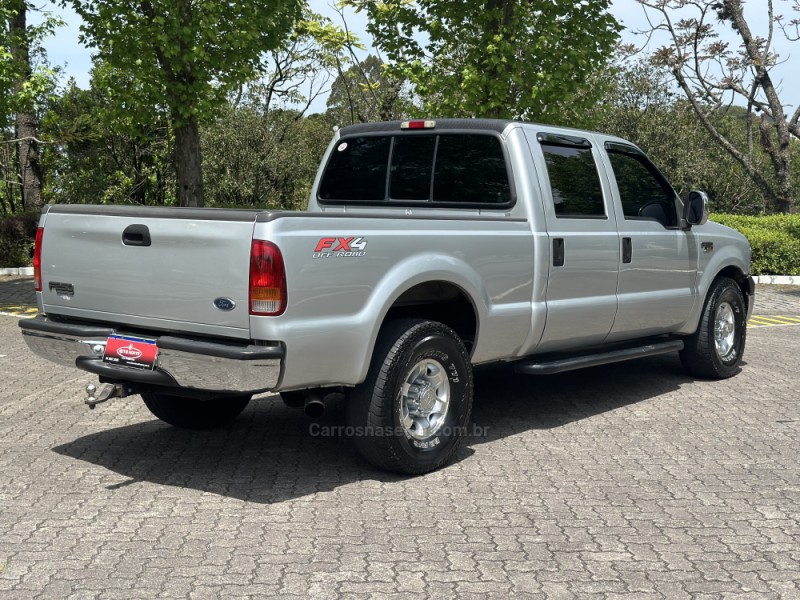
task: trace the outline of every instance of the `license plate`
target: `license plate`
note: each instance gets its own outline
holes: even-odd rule
[[[155,362],[158,351],[157,345],[155,340],[126,336],[113,335],[108,337],[103,359],[104,362],[122,366],[152,370],[155,366]]]

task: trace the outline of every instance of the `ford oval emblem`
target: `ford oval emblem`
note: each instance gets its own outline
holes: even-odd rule
[[[213,302],[214,306],[220,310],[225,311],[230,311],[234,309],[237,303],[232,299],[225,297],[218,297]]]

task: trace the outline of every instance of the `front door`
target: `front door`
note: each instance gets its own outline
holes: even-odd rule
[[[614,142],[605,144],[612,190],[617,200],[616,211],[622,254],[619,277],[617,315],[608,341],[675,331],[681,327],[691,313],[696,294],[697,245],[691,229],[681,230],[678,216],[679,204],[676,194],[664,177],[639,150],[631,146]]]

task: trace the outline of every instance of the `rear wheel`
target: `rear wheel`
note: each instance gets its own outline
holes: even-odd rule
[[[379,468],[406,474],[420,474],[440,468],[452,458],[466,432],[471,410],[473,389],[471,365],[464,344],[453,330],[438,322],[410,319],[389,323],[379,337],[367,379],[353,390],[347,404],[348,419],[356,447],[367,460]]]
[[[279,395],[286,406],[290,408],[303,408],[307,397],[307,394],[303,391],[289,391],[287,392],[280,392]]]
[[[726,277],[720,277],[711,285],[697,331],[686,339],[684,349],[679,355],[686,371],[692,376],[719,379],[731,377],[738,372],[746,341],[746,307],[742,291],[734,280]]]
[[[152,414],[161,420],[178,428],[191,429],[209,429],[225,425],[237,417],[249,403],[251,396],[239,396],[225,397],[208,400],[202,400],[153,392],[143,392],[141,396],[145,404]]]

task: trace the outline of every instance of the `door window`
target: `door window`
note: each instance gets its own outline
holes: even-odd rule
[[[591,148],[587,143],[582,146],[557,145],[541,142],[552,193],[552,198],[556,216],[560,218],[589,218],[606,216],[601,184]]]
[[[666,227],[677,227],[677,214],[674,191],[650,162],[643,155],[610,149],[608,153],[617,185],[625,219],[654,219]]]

